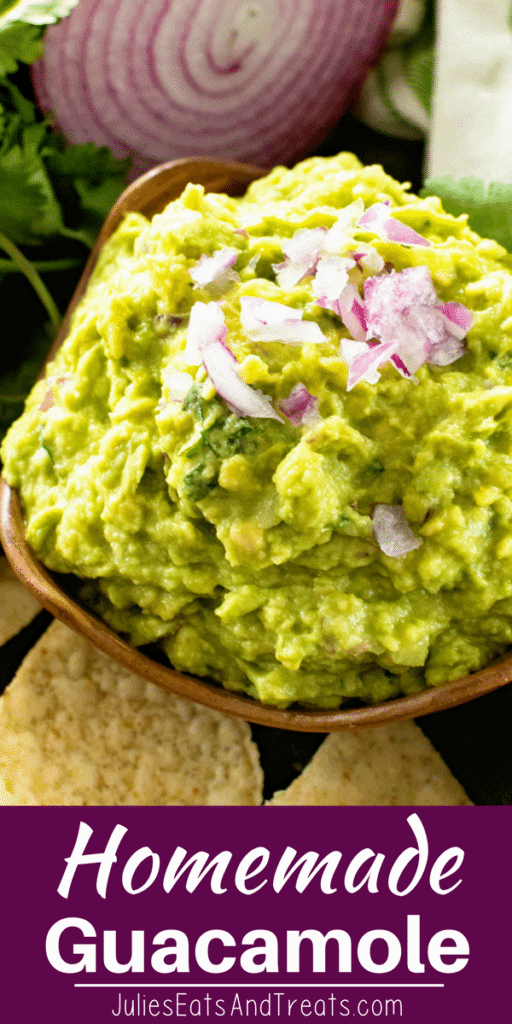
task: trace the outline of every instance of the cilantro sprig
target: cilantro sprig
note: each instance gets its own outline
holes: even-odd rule
[[[109,210],[125,186],[128,162],[114,159],[110,151],[91,142],[79,145],[69,145],[37,108],[26,66],[41,56],[46,27],[69,14],[79,0],[0,0],[0,302],[6,342],[0,367],[0,436],[21,410],[22,402],[37,375],[50,341],[60,324],[60,310],[65,308],[88,253]]]

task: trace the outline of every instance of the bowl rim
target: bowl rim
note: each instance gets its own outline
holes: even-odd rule
[[[512,651],[490,665],[470,675],[438,685],[408,696],[398,697],[377,705],[323,710],[303,708],[278,708],[212,682],[180,672],[153,659],[130,644],[68,594],[59,579],[54,577],[39,561],[25,539],[23,516],[18,495],[2,478],[0,482],[0,533],[6,556],[19,579],[48,611],[128,670],[167,691],[197,702],[212,709],[261,725],[295,731],[325,733],[373,726],[418,717],[463,704],[507,684],[512,678]],[[172,161],[154,168],[130,184],[110,211],[82,273],[57,336],[49,352],[40,376],[45,374],[46,368],[67,335],[70,318],[84,292],[102,246],[128,211],[142,209],[136,204],[147,192],[153,201],[164,194],[170,182],[179,178],[186,182],[192,180],[205,184],[208,191],[220,191],[209,186],[217,180],[229,179],[238,189],[268,172],[253,165],[195,157]]]

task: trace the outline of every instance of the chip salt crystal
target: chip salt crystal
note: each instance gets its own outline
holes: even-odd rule
[[[281,342],[300,345],[309,342],[317,344],[327,342],[326,338],[318,324],[313,321],[302,321],[303,311],[289,307],[280,303],[251,296],[242,296],[240,301],[241,309],[241,325],[244,332],[249,339],[259,342]]]
[[[429,241],[408,226],[390,216],[390,199],[379,203],[372,204],[364,213],[359,220],[359,227],[373,232],[386,240],[396,242],[403,245],[417,245],[430,246]]]
[[[238,280],[238,275],[230,269],[238,258],[239,250],[231,247],[225,247],[215,251],[211,257],[203,254],[195,265],[189,272],[192,279],[198,287],[204,287],[213,286],[218,289],[224,289],[233,281]]]
[[[279,408],[287,417],[294,426],[298,426],[312,422],[317,418],[318,412],[318,399],[313,396],[301,381],[292,388],[287,399],[283,399],[279,404]]]
[[[374,506],[372,514],[373,531],[376,542],[383,553],[391,557],[400,557],[421,546],[423,542],[421,538],[416,537],[408,523],[402,506],[379,503]]]

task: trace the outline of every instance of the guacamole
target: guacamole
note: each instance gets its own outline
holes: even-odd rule
[[[173,666],[281,707],[295,703],[331,709],[354,697],[371,704],[454,679],[484,666],[512,642],[512,259],[501,246],[472,232],[463,217],[448,216],[437,198],[418,199],[377,166],[365,167],[345,152],[335,158],[310,158],[291,170],[280,167],[251,185],[241,200],[205,192],[193,183],[152,222],[132,212],[106,244],[64,344],[3,444],[4,475],[21,493],[28,541],[46,567],[83,578],[82,598],[108,623],[138,646],[159,641]]]

